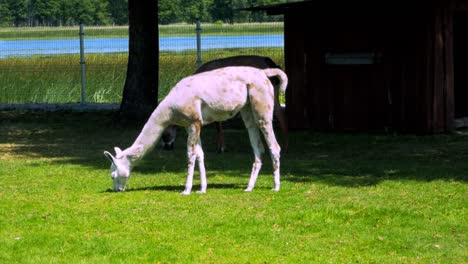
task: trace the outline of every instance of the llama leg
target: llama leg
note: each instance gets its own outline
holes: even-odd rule
[[[248,130],[249,136],[254,153],[254,161],[252,167],[251,175],[248,186],[244,191],[248,192],[252,191],[255,185],[260,170],[262,166],[262,154],[264,153],[264,149],[260,136],[258,128],[249,128]]]
[[[285,114],[282,109],[281,106],[279,99],[279,89],[275,85],[274,111],[274,114],[276,117],[279,123],[282,133],[282,145],[281,145],[283,153],[286,151],[287,153],[288,145],[288,129]]]
[[[274,179],[274,191],[279,191],[280,187],[280,151],[281,149],[276,140],[272,125],[274,102],[274,90],[269,81],[265,86],[258,84],[248,86],[249,90],[249,98],[252,108],[252,115],[255,122],[262,132],[269,149],[271,158],[272,159]]]
[[[224,153],[225,149],[224,136],[224,132],[222,127],[222,123],[220,122],[216,122],[217,135],[216,139],[217,143],[217,152],[220,153]]]
[[[198,165],[200,173],[201,188],[199,192],[197,193],[206,193],[207,185],[206,174],[204,162],[204,154],[201,143],[201,140],[200,137],[196,146],[196,154],[198,162]]]
[[[193,183],[193,178],[195,162],[197,157],[197,153],[196,151],[199,138],[199,134],[201,126],[199,123],[194,123],[187,128],[188,137],[187,144],[188,171],[187,179],[185,189],[181,194],[185,195],[189,195],[191,192],[192,187]]]
[[[252,191],[254,187],[260,170],[262,165],[262,154],[264,153],[264,149],[263,144],[261,140],[260,135],[258,128],[255,123],[253,117],[252,113],[250,109],[241,111],[241,115],[248,131],[250,142],[253,149],[254,155],[254,160],[252,168],[251,175],[247,189],[245,189],[246,193]]]
[[[277,142],[274,134],[273,127],[271,121],[259,120],[259,126],[264,136],[270,151],[270,155],[272,160],[273,167],[274,181],[274,186],[273,191],[280,191],[280,153],[281,149]]]

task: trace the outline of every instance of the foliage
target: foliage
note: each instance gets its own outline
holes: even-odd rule
[[[229,0],[213,0],[212,11],[212,16],[213,20],[222,20],[228,23],[233,23],[234,21],[234,17],[233,10],[234,6],[233,5],[233,1]]]
[[[1,12],[9,11],[9,16],[0,16],[0,24],[4,25],[25,26],[54,26],[73,25],[82,22],[89,25],[101,25],[110,24],[111,20],[111,15],[115,15],[121,17],[126,14],[126,5],[120,4],[126,0],[36,0],[32,1],[24,0],[2,0],[0,8]],[[116,12],[115,8],[120,8],[123,12]]]
[[[128,24],[128,19],[127,8],[128,0],[0,0],[0,26],[64,26],[75,25],[81,22],[87,25],[123,25]],[[274,17],[267,17],[261,13],[239,12],[239,9],[252,6],[265,5],[276,3],[288,2],[284,0],[230,0],[158,0],[159,24],[181,23],[179,22],[193,23],[196,19],[200,19],[205,22],[209,22],[221,20],[227,23],[239,22],[266,21],[273,21],[279,19]]]
[[[181,21],[180,17],[181,17],[179,6],[180,2],[176,0],[170,1],[163,1],[159,0],[158,3],[158,14],[159,24],[160,24],[164,25]]]
[[[117,25],[127,25],[128,23],[128,10],[127,12],[128,4],[128,0],[109,0],[109,6],[108,4],[110,15],[112,20],[112,24]]]
[[[467,134],[418,137],[414,136],[331,134],[291,131],[289,152],[282,155],[282,190],[277,193],[271,192],[271,164],[267,156],[255,190],[251,193],[242,192],[248,181],[252,158],[246,130],[227,129],[225,133],[228,152],[221,155],[215,153],[214,129],[206,126],[202,131],[208,180],[208,194],[202,195],[180,196],[186,176],[185,136],[181,129],[174,152],[164,152],[157,147],[134,170],[128,191],[123,193],[110,192],[109,164],[102,154],[103,150],[109,150],[115,145],[127,147],[142,127],[124,127],[113,122],[113,115],[104,113],[76,113],[0,112],[0,263],[112,263],[116,262],[145,263],[465,263],[467,258],[466,244],[468,145]]]

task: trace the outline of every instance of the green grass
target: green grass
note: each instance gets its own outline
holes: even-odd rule
[[[81,97],[81,87],[79,55],[58,55],[56,56],[37,56],[21,58],[14,58],[0,59],[0,103],[62,103],[79,102]],[[86,54],[87,102],[98,103],[105,103],[120,102],[125,81],[127,65],[127,53],[115,53],[113,54]],[[184,77],[193,74],[197,68],[195,52],[174,53],[168,52],[160,52],[160,70],[159,99],[163,98],[174,85]],[[201,55],[204,62],[228,56],[253,54],[269,56],[279,64],[284,65],[283,49],[277,48],[264,48],[260,49],[227,49],[207,51]]]
[[[0,40],[17,40],[40,39],[67,39],[74,38],[79,39],[79,25],[74,27],[29,27],[7,28],[0,28]],[[84,26],[85,38],[121,38],[128,37],[128,26],[102,27],[90,27]]]
[[[0,88],[0,102],[5,103],[60,103],[79,102],[81,94],[81,81],[80,72],[79,55],[60,55],[56,56],[37,56],[21,58],[10,58],[0,60],[0,69],[2,72],[0,79],[3,84]],[[127,54],[109,54],[105,55],[97,54],[91,54],[86,56],[87,64],[87,100],[90,102],[115,102],[120,99],[125,80],[126,68]]]
[[[0,59],[0,103],[74,103],[81,101],[81,84],[79,55],[53,55],[39,56]],[[127,53],[115,53],[113,54],[86,54],[87,102],[94,103],[111,103],[120,102],[125,81],[127,65]],[[160,72],[159,99],[163,98],[174,85],[182,78],[192,74],[196,68],[196,54],[194,50],[181,53],[171,52],[160,52]],[[44,39],[77,38],[77,27],[66,27],[40,28],[0,28],[0,40],[21,39]],[[229,25],[203,24],[203,35],[234,35],[267,34],[282,34],[282,23],[249,23]],[[258,55],[269,56],[279,64],[284,65],[283,48],[248,48],[246,49],[228,49],[204,51],[202,57],[204,62],[223,57],[238,55]],[[128,27],[85,27],[86,38],[128,37]],[[194,25],[180,24],[160,26],[160,36],[179,36],[194,35]]]
[[[283,22],[268,22],[266,23],[251,23],[229,24],[220,25],[216,24],[205,23],[201,24],[203,36],[236,35],[277,34],[283,34]],[[27,39],[55,39],[78,38],[79,26],[73,27],[43,27],[11,28],[0,28],[0,40]],[[108,27],[85,26],[84,30],[86,38],[124,38],[128,37],[128,26],[106,26]],[[161,37],[174,36],[191,36],[195,35],[195,24],[174,24],[170,25],[159,25],[159,33]]]
[[[242,35],[283,34],[283,22],[267,22],[263,23],[248,23],[226,24],[221,25],[217,24],[202,23],[201,27],[203,36],[235,35]],[[176,25],[164,25],[159,27],[160,36],[189,36],[195,34],[195,25],[174,24]]]
[[[82,114],[26,112],[0,112],[0,246],[0,263],[113,263],[118,262],[145,263],[465,263],[468,256],[466,248],[467,210],[468,133],[425,137],[351,134],[324,134],[309,132],[292,132],[290,136],[290,151],[282,156],[282,190],[277,193],[269,191],[272,186],[271,164],[267,156],[254,193],[244,193],[250,172],[252,156],[245,130],[226,129],[227,154],[215,154],[214,129],[207,127],[202,131],[208,180],[208,194],[181,196],[186,174],[185,134],[180,132],[173,153],[155,149],[134,170],[127,193],[110,193],[109,164],[102,154],[103,150],[109,150],[114,146],[127,147],[139,132],[140,126],[125,127],[114,123],[112,114]]]

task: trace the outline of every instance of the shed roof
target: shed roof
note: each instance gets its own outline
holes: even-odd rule
[[[267,11],[269,15],[270,13],[271,15],[278,14],[282,14],[287,10],[293,8],[299,7],[303,7],[305,5],[312,4],[313,0],[305,0],[303,1],[294,2],[277,4],[259,6],[246,8],[245,8],[241,10],[252,11]]]

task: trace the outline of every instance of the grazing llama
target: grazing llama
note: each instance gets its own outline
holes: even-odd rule
[[[259,129],[263,134],[272,158],[275,191],[280,190],[280,148],[275,137],[272,124],[274,101],[274,89],[268,77],[276,76],[280,77],[280,90],[285,91],[288,79],[285,73],[279,69],[268,69],[262,70],[251,67],[227,67],[202,73],[187,77],[179,81],[154,111],[133,144],[125,150],[115,148],[115,156],[108,152],[103,152],[111,161],[111,173],[114,191],[124,191],[131,174],[131,170],[140,159],[154,147],[165,129],[170,125],[177,125],[187,128],[188,136],[187,145],[188,167],[188,174],[185,189],[181,194],[190,195],[192,187],[195,162],[198,161],[201,181],[201,188],[200,193],[205,193],[207,186],[203,152],[200,137],[200,132],[203,125],[218,121],[224,121],[240,113],[247,129],[255,157],[248,186],[245,191],[252,191],[262,164],[261,156],[264,151]]]
[[[245,66],[254,67],[259,69],[276,68],[281,68],[271,58],[267,57],[251,55],[242,55],[238,56],[235,56],[218,59],[210,61],[202,65],[196,70],[195,74],[231,66]],[[288,130],[285,116],[281,108],[278,96],[275,95],[274,114],[277,119],[282,132],[282,143],[281,147],[283,152],[287,151],[288,145]],[[174,147],[175,140],[177,133],[177,126],[171,124],[164,132],[161,140],[163,148],[167,150],[172,150]],[[224,152],[225,148],[223,127],[221,122],[215,122],[217,134],[216,133],[217,152],[220,153]],[[275,76],[269,78],[275,89],[275,94],[279,93],[278,92],[279,79]]]

